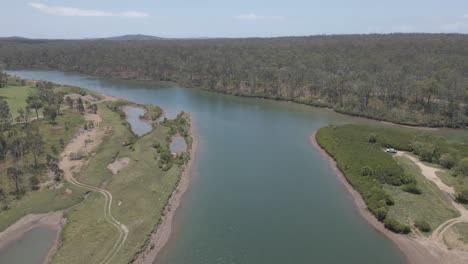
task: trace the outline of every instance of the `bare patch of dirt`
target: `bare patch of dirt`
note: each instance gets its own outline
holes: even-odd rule
[[[108,164],[107,168],[115,175],[119,173],[120,171],[124,169],[129,165],[130,159],[127,157],[122,157],[124,158],[119,158],[117,159],[113,162],[109,164]]]

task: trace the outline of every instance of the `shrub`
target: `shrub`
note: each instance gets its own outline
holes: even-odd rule
[[[458,186],[456,189],[456,199],[459,203],[468,204],[468,187],[462,186]]]
[[[456,173],[461,175],[468,176],[468,157],[465,158],[459,161],[460,162],[456,165],[455,170]]]
[[[368,138],[368,142],[373,144],[377,142],[377,135],[375,133],[371,133],[373,134],[370,134]]]
[[[422,190],[417,186],[416,182],[412,182],[403,186],[402,190],[409,193],[420,195],[422,192]]]
[[[34,191],[39,190],[40,186],[39,187],[40,182],[38,178],[36,176],[32,176],[29,180],[30,180],[31,188]]]
[[[372,168],[371,168],[368,166],[364,166],[361,170],[361,176],[372,176],[373,173]]]
[[[415,220],[415,225],[420,231],[425,232],[430,232],[431,230],[431,226],[426,221],[422,220],[417,220],[416,222]]]
[[[420,156],[421,160],[424,161],[429,162],[433,162],[436,152],[435,145],[431,143],[429,143],[418,141],[414,141],[411,145],[415,154],[419,156]]]
[[[444,153],[439,159],[439,164],[443,167],[449,169],[450,169],[454,166],[456,162],[454,157],[450,154],[448,153]]]
[[[398,221],[393,219],[388,218],[384,220],[384,226],[389,230],[396,233],[403,234],[407,234],[411,232],[411,230],[409,226],[403,224]]]

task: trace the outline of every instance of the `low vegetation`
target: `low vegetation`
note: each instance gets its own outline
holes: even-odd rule
[[[426,221],[432,226],[437,226],[446,220],[455,217],[456,213],[438,189],[421,175],[419,168],[404,158],[394,158],[389,154],[384,152],[384,148],[395,148],[401,150],[412,151],[420,155],[421,159],[439,162],[441,157],[445,154],[452,155],[455,166],[459,166],[467,152],[466,143],[460,142],[452,142],[428,132],[424,133],[418,130],[398,127],[378,126],[345,125],[340,127],[332,126],[321,128],[316,135],[317,141],[337,162],[338,167],[344,174],[349,183],[359,192],[365,201],[371,213],[375,215],[377,219],[383,222],[388,229],[398,233],[407,233],[414,221]]]
[[[136,254],[148,246],[146,240],[160,220],[161,213],[180,178],[186,159],[179,162],[179,156],[166,155],[169,146],[170,130],[183,131],[189,129],[190,121],[187,114],[180,114],[176,120],[166,120],[165,124],[154,124],[152,131],[141,137],[136,137],[131,131],[125,119],[125,114],[122,115],[121,107],[130,102],[124,101],[98,103],[99,113],[103,120],[101,126],[109,129],[103,141],[97,148],[85,170],[75,177],[81,182],[97,186],[105,185],[107,190],[113,194],[112,215],[129,228],[129,236],[123,247],[112,260],[112,263],[129,263]],[[64,242],[53,259],[52,263],[74,263],[84,259],[88,262],[98,262],[103,258],[102,254],[108,252],[113,245],[112,241],[116,240],[116,232],[111,226],[102,221],[102,210],[104,203],[102,196],[96,193],[92,193],[83,202],[69,210],[67,214],[67,224],[62,235]],[[129,165],[114,175],[106,166],[120,158],[129,158]],[[159,167],[162,160],[166,162],[163,167]],[[184,153],[180,156],[188,157],[188,153]]]

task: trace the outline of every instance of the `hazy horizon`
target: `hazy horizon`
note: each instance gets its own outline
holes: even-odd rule
[[[335,0],[325,2],[314,0],[293,0],[286,2],[275,0],[261,0],[253,1],[241,0],[233,2],[227,1],[202,0],[195,3],[180,0],[160,1],[143,0],[138,2],[120,2],[105,0],[97,2],[89,0],[74,2],[59,0],[20,0],[3,3],[3,26],[0,30],[0,37],[8,37],[15,36],[29,38],[68,39],[98,38],[134,34],[150,35],[166,38],[236,38],[327,35],[406,33],[468,33],[468,1],[452,0],[449,4],[434,0],[424,1],[420,0],[409,2],[398,0],[387,3],[378,3],[368,0],[341,1]]]

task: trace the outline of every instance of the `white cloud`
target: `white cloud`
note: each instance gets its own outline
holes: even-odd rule
[[[90,17],[113,17],[111,16],[118,17],[145,17],[150,16],[146,13],[134,11],[126,11],[121,13],[117,13],[106,11],[87,9],[81,9],[72,7],[56,6],[51,6],[36,2],[32,2],[28,5],[44,13],[57,16],[67,16]]]
[[[281,16],[263,16],[252,13],[248,13],[250,14],[242,14],[235,17],[236,19],[244,21],[251,21],[268,20],[285,20],[285,17]]]

